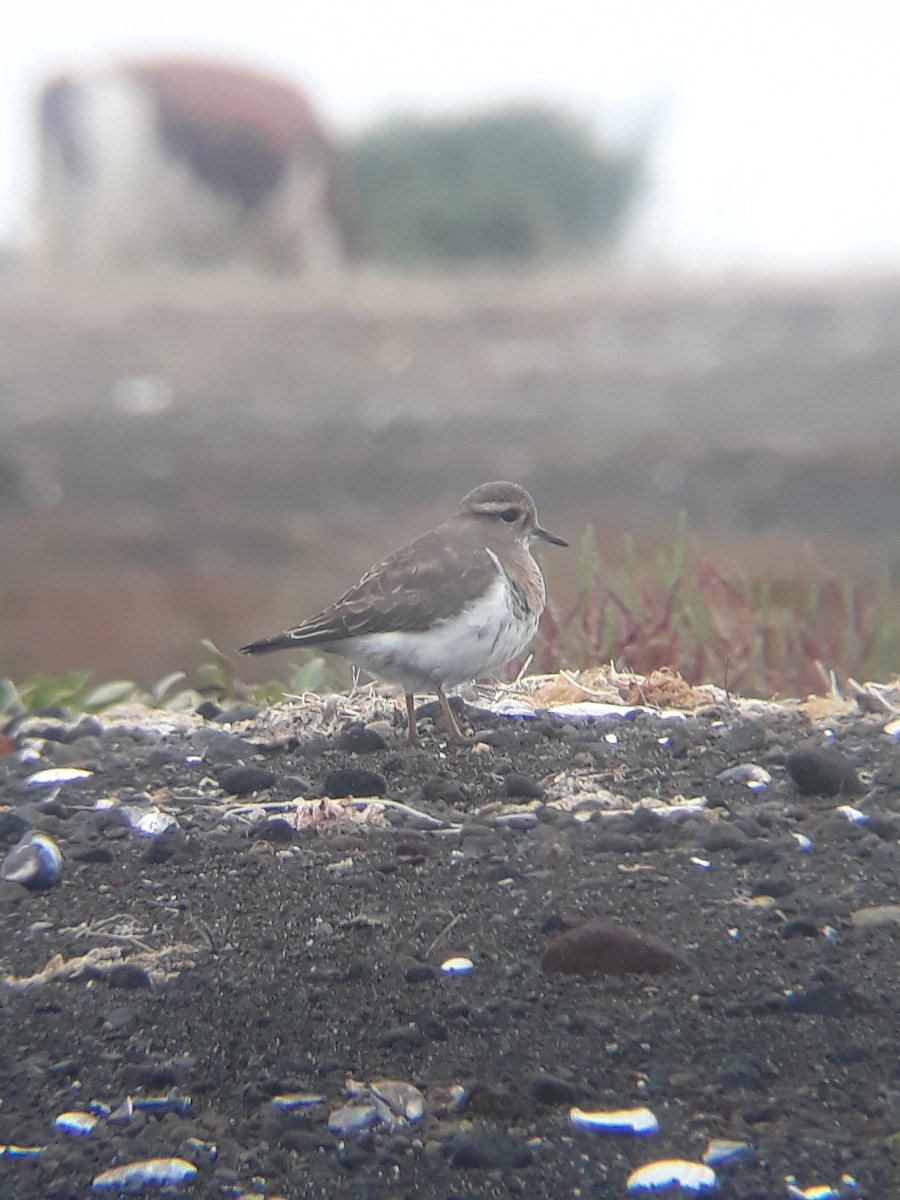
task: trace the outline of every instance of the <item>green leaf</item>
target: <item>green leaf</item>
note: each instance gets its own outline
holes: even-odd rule
[[[186,679],[186,673],[183,671],[177,671],[164,676],[151,687],[150,692],[154,702],[159,705],[163,704],[166,693],[170,691],[175,685]]]
[[[137,686],[134,682],[126,680],[115,680],[95,686],[84,694],[82,701],[85,708],[98,710],[135,698],[138,692]]]

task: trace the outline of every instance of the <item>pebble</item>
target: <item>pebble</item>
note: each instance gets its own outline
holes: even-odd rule
[[[558,934],[547,944],[542,961],[542,970],[546,973],[557,973],[587,975],[596,973],[611,974],[639,973],[660,974],[685,964],[685,960],[676,950],[657,938],[627,926],[605,920],[592,920]]]
[[[32,822],[29,816],[21,808],[0,811],[0,841],[9,844],[19,842],[32,827]]]
[[[812,748],[796,750],[787,755],[784,764],[785,770],[801,794],[822,796],[857,795],[863,790],[853,762],[834,746],[821,749]]]
[[[503,1132],[486,1131],[480,1132],[473,1131],[460,1134],[450,1139],[445,1146],[445,1152],[452,1167],[467,1169],[496,1170],[502,1172],[508,1172],[531,1165],[533,1161],[533,1152],[529,1146],[517,1137]]]
[[[552,1075],[542,1073],[532,1077],[529,1085],[529,1089],[532,1095],[539,1103],[550,1106],[574,1105],[579,1098],[579,1089],[575,1085],[568,1081]]]
[[[258,831],[258,835],[261,839],[276,845],[287,845],[292,842],[294,835],[294,830],[291,824],[283,817],[276,816],[267,819]]]
[[[435,970],[431,965],[415,963],[407,968],[404,972],[404,978],[408,983],[415,984],[432,981],[436,978],[436,974]]]
[[[229,767],[222,771],[219,777],[219,782],[222,788],[229,794],[237,796],[243,796],[271,788],[276,782],[276,777],[274,773],[266,769],[255,766],[242,764]]]
[[[252,720],[260,713],[260,707],[248,701],[237,701],[219,712],[215,718],[221,724],[232,724],[242,721]]]
[[[129,963],[121,963],[113,966],[108,975],[108,982],[111,987],[129,990],[147,989],[151,987],[151,980],[147,971],[138,965]]]
[[[111,850],[106,846],[95,844],[89,844],[68,843],[67,848],[67,858],[72,861],[92,864],[107,864],[113,861],[114,856]]]
[[[801,917],[788,920],[781,926],[780,933],[781,937],[786,940],[797,937],[805,937],[814,938],[819,936],[820,930],[816,921],[808,917]]]
[[[730,1058],[723,1065],[716,1077],[718,1085],[724,1089],[760,1090],[764,1084],[764,1074],[762,1065],[757,1059],[749,1055],[743,1055]]]
[[[386,780],[379,774],[365,769],[350,767],[345,767],[330,771],[326,776],[323,787],[325,796],[331,798],[385,796],[387,789]]]
[[[851,914],[851,920],[854,927],[861,929],[879,928],[888,925],[900,925],[900,904],[887,904],[865,907],[858,909]]]
[[[387,750],[388,744],[385,738],[378,732],[358,722],[354,722],[341,731],[335,740],[335,749],[351,753],[364,754]]]
[[[781,1006],[784,1012],[792,1014],[810,1014],[834,1017],[846,1017],[864,1009],[862,998],[849,987],[836,981],[829,980],[813,983],[807,988],[793,990],[784,997]]]
[[[543,800],[547,794],[541,785],[518,773],[511,771],[506,776],[504,783],[504,790],[507,797],[528,799]]]
[[[793,892],[796,886],[794,881],[783,876],[761,878],[750,885],[750,897],[768,896],[774,898],[782,898]]]
[[[426,1038],[431,1041],[440,1042],[446,1041],[448,1037],[448,1030],[445,1024],[432,1014],[420,1014],[416,1019],[416,1024],[419,1029]]]

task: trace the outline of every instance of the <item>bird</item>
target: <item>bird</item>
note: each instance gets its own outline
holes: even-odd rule
[[[405,695],[409,744],[419,746],[413,693],[431,690],[438,698],[449,742],[466,745],[444,691],[496,670],[520,655],[535,636],[546,599],[544,577],[529,548],[536,539],[566,548],[568,542],[539,525],[534,500],[523,487],[505,480],[484,483],[466,494],[449,520],[374,564],[351,589],[319,614],[281,633],[241,646],[240,653],[255,655],[284,649],[314,647],[340,655],[376,678],[402,686]]]

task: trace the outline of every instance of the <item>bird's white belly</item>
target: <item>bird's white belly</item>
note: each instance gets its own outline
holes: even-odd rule
[[[453,687],[500,668],[522,652],[536,634],[539,614],[516,612],[506,577],[502,575],[483,597],[458,616],[448,619],[426,631],[385,632],[347,639],[330,647],[369,673],[381,679],[401,685],[408,692],[431,689],[437,684]]]

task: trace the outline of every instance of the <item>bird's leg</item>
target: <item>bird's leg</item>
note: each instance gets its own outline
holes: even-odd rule
[[[471,739],[467,738],[460,730],[447,698],[441,686],[436,684],[435,689],[441,708],[447,732],[448,741],[461,745],[467,745],[471,743]]]
[[[416,747],[421,746],[416,724],[414,694],[406,692],[405,697],[408,721],[408,741],[410,745]]]

